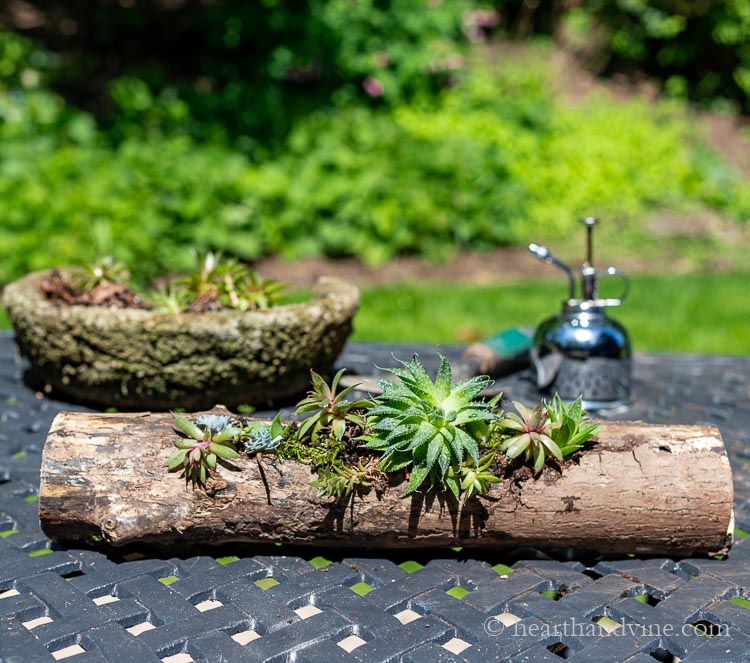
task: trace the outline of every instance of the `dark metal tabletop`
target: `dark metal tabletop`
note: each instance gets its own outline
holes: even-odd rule
[[[54,660],[89,661],[265,661],[269,662],[488,661],[681,661],[688,662],[750,661],[750,539],[736,543],[728,559],[612,558],[528,550],[478,557],[450,549],[441,554],[390,557],[347,556],[346,551],[308,551],[282,546],[267,550],[237,546],[219,550],[186,550],[165,555],[152,550],[129,549],[117,552],[59,549],[39,529],[37,509],[41,449],[51,420],[58,411],[86,409],[45,396],[25,376],[25,365],[16,357],[11,334],[0,335],[0,663]],[[734,471],[736,526],[750,532],[750,358],[713,356],[641,354],[635,360],[635,399],[632,407],[605,415],[615,419],[638,419],[658,423],[713,423],[721,429]],[[460,346],[374,345],[353,343],[348,346],[338,363],[363,376],[417,352],[428,367],[436,365],[436,348],[454,360],[461,352]],[[499,382],[514,400],[535,401],[528,374],[521,372]]]

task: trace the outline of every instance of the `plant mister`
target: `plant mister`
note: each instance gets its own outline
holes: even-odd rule
[[[536,371],[537,388],[544,393],[558,393],[563,400],[572,401],[582,395],[585,409],[604,409],[628,405],[631,389],[631,345],[628,333],[620,323],[607,315],[606,308],[620,305],[629,292],[629,281],[625,273],[611,266],[600,274],[593,265],[593,229],[599,220],[589,217],[581,220],[586,229],[587,258],[580,268],[580,298],[576,298],[576,279],[571,269],[551,254],[546,247],[531,243],[528,249],[544,263],[555,265],[567,274],[569,285],[569,298],[563,301],[562,312],[543,321],[536,329],[531,352],[531,359]],[[623,289],[618,298],[599,298],[600,277],[614,276],[622,279]]]

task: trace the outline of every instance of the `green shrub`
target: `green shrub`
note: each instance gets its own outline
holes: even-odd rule
[[[358,83],[367,77],[376,78],[382,85],[385,100],[396,100],[410,97],[416,93],[435,92],[449,81],[449,77],[454,71],[463,69],[463,53],[462,16],[480,3],[469,0],[452,0],[448,2],[415,2],[411,0],[393,0],[386,2],[375,0],[326,0],[316,4],[316,11],[324,30],[336,41],[335,65],[342,80]]]
[[[613,68],[636,65],[664,80],[668,91],[707,101],[722,97],[739,102],[746,113],[750,109],[750,0],[714,0],[710,2],[685,2],[681,0],[662,0],[650,3],[639,0],[599,0],[583,4],[591,13],[593,18],[607,29]]]
[[[421,253],[438,259],[460,248],[483,249],[541,238],[548,242],[569,232],[580,215],[594,213],[617,221],[617,240],[635,245],[647,234],[642,221],[651,211],[667,208],[678,213],[706,206],[737,218],[750,217],[750,190],[716,156],[696,143],[682,110],[674,104],[622,103],[599,97],[574,107],[562,102],[549,89],[548,51],[544,46],[517,52],[493,67],[476,55],[466,60],[463,72],[440,92],[416,86],[383,104],[350,104],[341,108],[331,106],[297,119],[287,138],[247,153],[218,140],[197,141],[179,122],[195,122],[187,105],[167,89],[157,96],[138,78],[123,78],[111,87],[122,121],[102,131],[92,116],[66,103],[43,82],[56,65],[53,57],[30,47],[27,42],[5,35],[0,45],[0,157],[0,215],[0,282],[6,282],[30,270],[92,258],[98,253],[111,253],[145,277],[189,268],[188,246],[225,251],[248,261],[263,255],[355,255],[374,265],[400,253]],[[165,133],[161,126],[172,122],[179,128]]]
[[[246,158],[219,147],[199,147],[187,139],[174,138],[150,142],[125,142],[117,148],[69,145],[45,150],[12,150],[0,145],[0,196],[4,201],[2,234],[0,238],[0,280],[6,281],[28,270],[74,262],[103,253],[113,253],[144,277],[190,267],[190,258],[184,247],[194,245],[221,248],[232,247],[237,253],[254,254],[239,238],[231,238],[233,225],[247,212],[242,205],[242,181],[247,169]]]
[[[256,167],[250,185],[257,217],[270,251],[295,257],[302,254],[358,255],[374,265],[400,252],[420,252],[437,258],[459,247],[482,249],[503,244],[528,242],[535,235],[550,239],[568,234],[580,216],[593,213],[618,221],[621,231],[643,226],[640,218],[657,209],[687,211],[705,204],[744,219],[750,214],[750,189],[708,153],[693,146],[690,126],[678,108],[667,104],[652,106],[640,101],[625,103],[600,98],[572,108],[551,97],[541,62],[533,60],[510,64],[496,75],[477,61],[464,85],[443,93],[436,102],[396,106],[393,110],[352,109],[318,114],[298,123],[281,155]],[[240,234],[257,226],[237,227]]]
[[[114,3],[101,0],[84,4],[50,0],[56,20],[35,31],[52,49],[66,54],[54,82],[99,111],[99,118],[115,140],[133,136],[143,129],[185,133],[201,140],[237,141],[247,152],[287,134],[296,118],[318,108],[360,101],[377,105],[441,89],[461,62],[466,43],[462,22],[465,11],[483,3],[472,0],[441,2],[405,0],[281,0],[161,3]],[[76,24],[76,37],[64,37],[57,29],[61,16]],[[371,91],[382,87],[382,94],[368,95],[366,79],[377,79]]]

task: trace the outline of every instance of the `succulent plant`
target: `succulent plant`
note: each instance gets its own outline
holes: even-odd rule
[[[318,473],[319,478],[309,484],[317,489],[317,497],[332,497],[336,499],[348,498],[355,490],[362,491],[368,490],[376,484],[382,475],[373,464],[364,465],[360,459],[356,467],[348,467],[343,464],[329,468],[321,468]]]
[[[177,286],[183,288],[189,294],[192,299],[217,293],[216,281],[219,275],[218,268],[221,261],[221,255],[210,251],[203,254],[191,249],[191,253],[196,264],[195,270],[185,277],[178,279],[175,283]]]
[[[217,256],[217,263],[213,273],[214,283],[216,285],[221,303],[228,308],[240,310],[248,310],[250,307],[245,299],[241,295],[243,288],[243,282],[247,278],[248,268],[233,258],[224,258]]]
[[[285,284],[269,278],[261,279],[257,272],[251,270],[245,283],[244,293],[247,300],[255,304],[256,308],[266,309],[283,302],[284,298],[282,291],[286,288]]]
[[[560,449],[563,458],[567,458],[577,451],[599,431],[599,424],[586,419],[587,414],[582,407],[582,401],[580,397],[574,402],[567,404],[556,394],[552,401],[546,405],[548,416],[551,422],[560,425],[552,431],[552,438]]]
[[[216,468],[218,459],[232,459],[240,457],[234,446],[233,441],[242,431],[238,428],[232,427],[230,417],[215,415],[201,415],[194,423],[179,414],[173,413],[173,418],[176,429],[181,435],[173,444],[179,449],[166,463],[170,470],[184,469],[185,478],[192,481],[194,485],[205,487],[208,473]]]
[[[272,453],[276,451],[284,440],[287,432],[287,427],[281,423],[279,412],[270,424],[263,422],[249,422],[242,431],[248,437],[243,443],[243,448],[248,455],[252,455],[260,453]]]
[[[549,457],[560,461],[572,455],[596,434],[599,425],[587,419],[580,399],[568,405],[557,396],[549,403],[541,402],[533,409],[514,402],[517,411],[501,416],[498,411],[499,395],[487,402],[478,399],[482,391],[492,383],[488,376],[478,376],[454,385],[450,363],[442,354],[436,379],[433,383],[415,354],[411,362],[400,362],[402,367],[389,370],[399,381],[384,380],[379,383],[384,392],[373,401],[345,399],[357,385],[338,391],[343,369],[337,372],[330,383],[311,369],[312,389],[297,406],[295,415],[310,415],[300,422],[281,423],[281,412],[271,422],[246,420],[239,429],[229,416],[209,414],[198,416],[194,422],[174,413],[174,424],[181,436],[174,443],[178,450],[167,462],[170,470],[184,469],[186,479],[205,487],[210,471],[215,470],[219,460],[239,457],[235,444],[256,460],[271,500],[263,466],[267,463],[281,473],[276,463],[286,459],[308,464],[319,476],[312,483],[319,495],[342,499],[371,488],[386,489],[386,474],[403,470],[408,473],[407,495],[421,488],[450,490],[457,499],[488,495],[492,484],[502,481],[492,469],[502,450],[509,459],[521,457],[531,462],[538,475]]]
[[[502,443],[501,448],[510,459],[515,458],[523,454],[528,462],[533,458],[535,472],[538,474],[542,469],[548,456],[552,456],[558,460],[563,460],[562,451],[552,438],[553,431],[561,426],[560,422],[551,421],[545,404],[541,402],[533,410],[518,402],[512,402],[518,413],[507,413],[499,423],[497,427],[516,432]]]
[[[234,258],[224,258],[220,253],[208,252],[203,255],[193,252],[196,265],[194,272],[175,281],[173,285],[175,290],[182,293],[190,306],[197,303],[198,307],[213,304],[226,308],[244,311],[270,308],[282,301],[284,285],[272,279],[262,279],[256,272]]]
[[[244,311],[248,310],[267,309],[282,302],[284,298],[282,292],[286,286],[273,279],[262,279],[256,271],[243,266],[239,266],[235,263],[228,266],[222,274],[220,288],[221,294],[220,301],[228,307]]]
[[[130,275],[126,265],[110,255],[98,257],[95,261],[84,266],[85,274],[83,278],[82,287],[89,290],[101,285],[109,283],[124,283],[129,279]]]
[[[372,429],[366,447],[383,453],[383,458],[378,467],[381,471],[392,472],[402,468],[409,468],[411,472],[406,494],[416,491],[428,478],[430,486],[444,487],[451,468],[455,477],[459,475],[461,466],[466,456],[479,466],[479,449],[477,441],[465,428],[473,423],[494,420],[496,416],[490,404],[475,399],[492,382],[488,376],[475,377],[453,385],[450,363],[442,354],[436,381],[432,382],[415,355],[411,362],[401,362],[404,367],[389,370],[400,379],[400,385],[390,381],[379,381],[384,393],[375,399],[376,406],[368,411],[368,424]]]
[[[497,429],[511,431],[512,435],[503,441],[500,447],[509,458],[516,458],[523,454],[527,461],[533,460],[535,474],[540,473],[547,459],[552,457],[559,461],[569,457],[578,450],[597,433],[599,425],[586,419],[586,413],[582,408],[582,398],[567,404],[556,394],[550,403],[541,402],[532,410],[520,403],[513,402],[519,414],[510,413],[497,423]]]
[[[195,424],[198,426],[213,433],[217,433],[231,427],[231,417],[224,415],[205,414],[197,416]]]
[[[296,433],[297,440],[301,440],[309,436],[310,440],[314,443],[318,442],[322,434],[329,434],[337,440],[343,440],[348,425],[352,424],[364,430],[366,424],[364,418],[356,411],[369,409],[372,405],[372,401],[366,400],[347,401],[345,398],[357,385],[349,387],[337,393],[338,385],[345,368],[337,372],[329,386],[323,377],[311,369],[311,377],[313,388],[304,399],[297,404],[295,414],[313,413],[300,423]]]
[[[488,471],[495,460],[495,453],[489,453],[479,459],[478,465],[469,457],[460,468],[460,472],[457,476],[452,468],[449,472],[449,476],[445,478],[445,483],[457,499],[462,490],[467,500],[476,495],[488,495],[490,484],[502,481],[499,477]]]
[[[154,292],[150,294],[148,298],[155,312],[160,313],[178,314],[184,311],[188,306],[190,302],[189,297],[185,290],[181,289],[174,283],[171,283],[166,286],[162,285]]]

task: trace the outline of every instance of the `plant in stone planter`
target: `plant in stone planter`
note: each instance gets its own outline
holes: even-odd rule
[[[246,265],[211,253],[196,257],[197,267],[192,274],[162,284],[159,291],[138,293],[128,284],[121,264],[105,258],[87,270],[66,269],[32,273],[6,287],[2,296],[21,351],[28,357],[39,378],[58,391],[77,400],[122,409],[206,409],[220,402],[232,407],[248,404],[263,404],[295,396],[304,390],[311,366],[316,372],[328,372],[348,337],[360,299],[356,287],[336,279],[320,278],[306,302],[283,303],[282,284],[261,277]]]
[[[170,285],[174,293],[181,293],[182,299],[186,302],[185,311],[194,312],[229,309],[240,311],[265,310],[282,303],[285,285],[272,279],[262,279],[256,271],[232,258],[224,258],[220,254],[209,252],[203,255],[193,252],[197,267],[189,275],[174,280]]]
[[[181,313],[187,309],[190,303],[189,295],[185,290],[178,288],[173,282],[166,285],[162,284],[158,286],[156,290],[150,294],[149,300],[153,310],[158,313],[175,315]]]
[[[130,277],[130,274],[125,264],[117,260],[112,256],[104,256],[91,263],[84,266],[86,273],[81,285],[84,290],[91,290],[101,285],[113,283],[116,284],[126,284]]]

